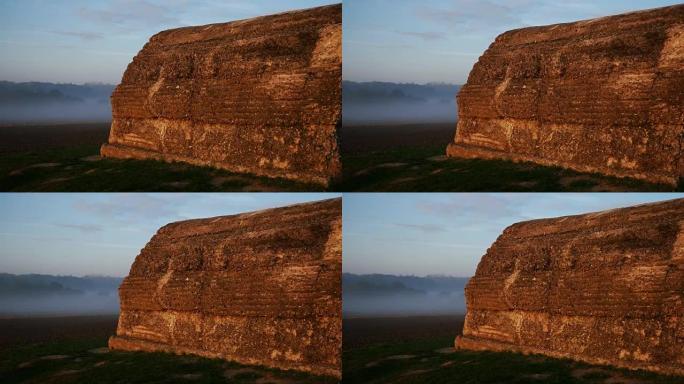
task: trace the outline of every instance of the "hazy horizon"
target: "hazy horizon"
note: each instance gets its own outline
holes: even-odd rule
[[[95,82],[69,82],[47,81],[14,81],[0,78],[0,82],[7,82],[20,84],[25,83],[43,83],[59,85],[74,85],[79,86],[98,85],[115,86],[119,83]],[[462,85],[462,84],[442,82],[402,82],[380,81],[371,80],[369,81],[358,82],[349,80],[349,82],[364,83],[386,83],[402,85],[417,85],[421,86],[442,85]]]
[[[408,0],[344,0],[343,79],[362,82],[369,81],[412,82],[419,83],[442,82],[457,84],[464,84],[473,65],[498,35],[509,30],[531,26],[544,25],[576,21],[646,9],[678,4],[677,0],[607,0],[598,2],[590,0],[573,0],[561,2],[550,0],[435,0],[420,2]]]
[[[456,96],[461,85],[441,83],[431,83],[424,85],[413,83],[363,82],[342,81],[342,101],[343,105],[342,116],[343,125],[355,125],[402,123],[455,123],[457,119]]]
[[[11,273],[0,271],[0,275],[4,273],[12,275],[21,276],[35,275],[46,276],[66,277],[85,278],[122,278],[126,277],[127,273],[124,275],[93,274],[57,274],[35,273],[30,272],[22,273]],[[363,274],[359,274],[348,272],[343,273],[361,276],[379,275],[383,276],[404,277],[431,278],[467,278],[472,276],[457,276],[445,274],[430,274],[426,275],[404,274],[373,273]]]
[[[464,288],[469,278],[455,277],[427,277],[380,275],[375,274],[367,275],[360,275],[344,273],[342,277],[343,312],[344,316],[395,316],[418,315],[441,315],[465,313],[465,303]]]
[[[455,98],[460,85],[440,83],[431,83],[425,84],[405,83],[369,82],[360,83],[345,81],[342,83],[343,105],[343,124],[354,124],[447,122],[452,123],[457,120]],[[111,121],[111,110],[110,97],[115,87],[115,84],[95,83],[76,84],[70,83],[28,82],[11,82],[0,80],[0,124],[75,123],[80,122]]]
[[[82,277],[43,275],[17,275],[0,273],[0,317],[68,315],[118,314],[119,308],[118,290],[122,277]]]

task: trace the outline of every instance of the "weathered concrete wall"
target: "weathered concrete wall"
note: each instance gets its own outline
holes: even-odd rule
[[[466,289],[467,312],[463,335],[456,340],[456,348],[480,350],[504,350],[547,355],[621,367],[645,369],[665,373],[684,374],[684,199],[581,215],[523,222],[509,226],[484,255]]]
[[[108,157],[180,161],[271,177],[280,177],[326,185],[340,174],[341,167],[338,150],[337,131],[341,117],[341,4],[227,23],[168,30],[153,36],[129,66],[112,97],[113,120],[108,144],[102,145],[101,154]]]
[[[121,310],[117,332],[109,341],[110,348],[128,350],[163,351],[221,358],[242,363],[297,370],[341,377],[341,198],[238,215],[176,222],[162,227],[139,254],[120,288]]]
[[[572,23],[513,30],[500,35],[474,66],[458,97],[459,120],[454,141],[447,149],[448,156],[471,158],[491,158],[535,162],[540,164],[673,184],[684,174],[684,4],[669,7]]]

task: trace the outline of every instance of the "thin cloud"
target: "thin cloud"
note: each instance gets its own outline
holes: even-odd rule
[[[443,226],[431,224],[408,224],[396,223],[393,225],[400,227],[415,230],[426,233],[431,233],[444,232],[447,230]]]
[[[57,236],[46,235],[40,234],[23,233],[5,232],[0,232],[0,236],[7,237],[12,237],[25,238],[33,240],[54,242],[57,241],[68,242],[73,240],[72,238]]]
[[[422,212],[438,216],[447,216],[455,218],[459,218],[465,214],[471,215],[475,212],[478,217],[487,218],[516,217],[524,217],[517,207],[516,203],[507,198],[503,195],[483,194],[455,194],[453,195],[446,195],[444,199],[421,201],[417,202],[416,207]]]
[[[165,198],[139,193],[131,194],[115,195],[108,199],[99,201],[87,200],[78,201],[74,205],[75,209],[107,219],[116,219],[124,222],[145,223],[149,223],[151,218],[164,218],[164,220],[183,219],[179,212],[180,206],[188,197],[176,198],[172,196]]]
[[[173,13],[173,8],[168,5],[161,5],[150,1],[140,0],[117,0],[111,2],[107,7],[103,8],[82,7],[78,9],[78,16],[88,21],[126,26],[137,25],[141,26],[156,25],[175,25],[180,24],[179,20]]]
[[[519,7],[512,7],[485,0],[459,0],[451,2],[451,5],[445,8],[439,8],[423,5],[416,8],[415,13],[418,17],[431,22],[438,22],[450,26],[466,25],[472,27],[476,26],[484,28],[488,28],[494,25],[499,25],[522,24],[519,15],[520,10]],[[528,1],[525,5],[529,6],[533,3]]]
[[[99,232],[103,231],[103,227],[99,225],[91,224],[74,224],[56,223],[55,226],[64,228],[73,229],[80,231],[84,233],[90,233]]]
[[[275,4],[271,3],[263,4],[257,2],[241,0],[221,0],[200,2],[189,0],[112,0],[105,6],[84,6],[77,9],[75,14],[84,20],[97,23],[104,23],[116,26],[118,31],[133,32],[154,25],[162,27],[171,27],[191,25],[202,25],[211,22],[225,22],[287,11],[293,8],[292,4],[286,2]]]
[[[87,41],[99,40],[104,38],[104,34],[101,33],[91,32],[69,31],[50,31],[53,33],[59,35],[72,37],[76,37],[81,39]]]
[[[425,41],[431,41],[445,39],[446,37],[445,33],[435,32],[421,32],[401,31],[397,31],[398,34],[402,35],[421,39]]]
[[[101,247],[127,249],[132,249],[137,250],[141,248],[133,245],[129,245],[118,243],[91,241],[85,241],[81,238],[75,238],[60,237],[45,235],[41,235],[22,233],[0,232],[0,236],[7,237],[14,237],[30,239],[34,242],[38,242],[55,243],[55,242],[72,243],[80,245],[87,245]]]

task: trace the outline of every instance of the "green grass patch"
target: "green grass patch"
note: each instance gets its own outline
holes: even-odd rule
[[[683,382],[681,377],[659,375],[642,371],[633,371],[602,366],[595,366],[562,359],[555,359],[539,355],[526,355],[511,353],[459,351],[445,352],[443,348],[453,346],[453,337],[444,337],[393,344],[380,344],[343,351],[343,377],[345,383],[479,383],[601,383],[608,382],[673,384]]]
[[[3,383],[174,383],[182,382],[195,383],[252,383],[256,382],[287,383],[336,383],[336,379],[328,377],[314,376],[292,371],[283,371],[261,367],[246,366],[217,359],[209,359],[188,355],[179,356],[165,353],[128,352],[116,351],[102,351],[107,341],[100,339],[57,342],[20,346],[0,352],[0,375]]]
[[[332,189],[345,191],[432,192],[467,191],[526,191],[531,192],[564,191],[666,191],[674,189],[667,185],[653,184],[637,180],[611,177],[595,174],[581,173],[557,167],[546,167],[531,163],[517,163],[500,160],[464,159],[445,158],[443,145],[428,147],[409,147],[385,151],[349,153],[343,155],[343,180]],[[681,184],[679,190],[684,190]]]
[[[322,190],[321,186],[296,182],[283,179],[274,179],[233,173],[208,167],[194,166],[182,163],[168,163],[151,160],[124,160],[99,158],[99,146],[87,145],[67,148],[7,154],[3,155],[0,164],[0,190],[7,191],[77,191],[81,192],[102,191],[153,191],[157,192],[190,191],[210,192],[219,191],[315,191]]]

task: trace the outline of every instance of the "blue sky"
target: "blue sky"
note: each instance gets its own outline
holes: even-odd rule
[[[344,0],[343,76],[345,80],[366,81],[415,82],[419,83],[440,82],[463,84],[472,66],[497,35],[508,30],[529,26],[567,22],[681,3],[680,0],[461,0]]]
[[[463,83],[476,60],[497,35],[507,30],[526,26],[566,22],[648,8],[677,4],[678,0],[453,0],[344,0],[344,59],[343,70],[345,79],[358,81],[437,82]],[[0,79],[13,81],[88,82],[118,83],[127,65],[150,37],[161,30],[183,26],[224,22],[294,9],[338,3],[337,0],[109,0],[0,0]]]
[[[73,275],[99,275],[122,276],[127,275],[134,258],[160,227],[170,222],[187,219],[219,216],[336,197],[339,194],[301,193],[263,193],[155,194],[133,193],[129,194],[27,193],[15,194],[5,193],[0,195],[0,245],[0,272],[21,274],[30,273]]]
[[[468,276],[472,275],[480,258],[506,226],[523,220],[583,213],[681,197],[683,194],[631,193],[483,194],[479,193],[381,194],[346,193],[343,198],[343,268],[344,272]],[[269,193],[147,194],[143,193],[91,194],[57,194],[6,193],[0,195],[0,272],[85,275],[90,274],[126,276],[135,257],[158,229],[167,223],[180,220],[225,215],[336,197],[341,194],[307,193]]]
[[[380,273],[421,276],[435,274],[458,276],[472,276],[481,257],[506,227],[519,221],[584,213],[651,202],[684,197],[680,194],[595,193],[487,194],[474,193],[462,194],[421,193],[417,194],[353,194],[343,194],[343,271],[354,273]]]
[[[92,82],[118,83],[127,65],[153,34],[166,29],[184,26],[225,22],[295,9],[338,3],[340,1],[311,0],[116,0],[0,0],[0,80],[28,81],[71,82],[77,83]]]

